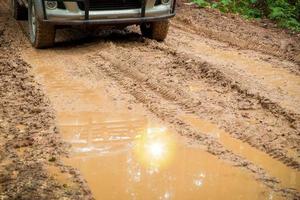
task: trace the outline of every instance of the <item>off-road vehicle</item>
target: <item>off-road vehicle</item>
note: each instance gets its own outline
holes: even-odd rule
[[[52,46],[54,44],[56,29],[67,26],[78,26],[78,27],[94,25],[115,26],[120,26],[125,27],[131,25],[139,25],[143,36],[161,41],[165,39],[167,35],[169,24],[168,19],[175,15],[175,0],[10,0],[12,14],[16,20],[24,20],[28,16],[30,39],[33,46],[37,48],[43,48]]]

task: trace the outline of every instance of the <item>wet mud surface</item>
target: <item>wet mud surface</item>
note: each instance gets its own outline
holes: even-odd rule
[[[90,193],[88,188],[84,184],[80,177],[74,174],[75,169],[60,164],[58,160],[61,155],[66,155],[67,151],[62,142],[54,122],[55,117],[48,100],[44,93],[29,72],[32,68],[22,60],[13,45],[13,38],[19,34],[12,34],[10,24],[10,18],[0,18],[0,74],[1,78],[0,87],[0,136],[1,140],[0,163],[0,198],[4,200],[9,199],[76,199],[89,198]],[[49,166],[60,168],[65,174],[69,174],[73,184],[63,184],[46,171]]]
[[[142,38],[135,26],[122,31],[100,31],[90,34],[75,30],[58,30],[56,46],[52,49],[35,50],[27,43],[27,22],[15,22],[7,12],[7,1],[1,0],[0,27],[0,195],[1,199],[197,199],[300,199],[300,164],[299,160],[300,128],[300,113],[299,42],[299,36],[276,28],[272,23],[246,21],[237,16],[225,15],[212,10],[199,9],[180,0],[177,17],[172,20],[168,39],[162,43]]]

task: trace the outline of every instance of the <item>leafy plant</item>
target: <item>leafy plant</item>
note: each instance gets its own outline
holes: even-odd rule
[[[291,29],[295,31],[300,31],[300,0],[193,0],[201,7],[209,7],[216,8],[223,12],[227,12],[238,13],[247,18],[256,18],[267,17],[273,20],[277,21],[280,26]]]
[[[291,4],[285,0],[267,0],[269,11],[268,17],[271,19],[278,21],[281,26],[292,29],[293,30],[300,31],[300,24],[298,18],[299,20],[300,10],[300,3],[298,2],[294,5]]]
[[[206,7],[210,4],[205,0],[196,0],[193,2],[197,3],[200,7]]]

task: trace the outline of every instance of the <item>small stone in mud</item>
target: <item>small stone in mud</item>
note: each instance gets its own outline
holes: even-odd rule
[[[56,158],[54,157],[52,157],[47,161],[51,162],[55,162],[56,160]]]
[[[299,53],[296,57],[295,55],[295,62],[299,62],[300,64],[300,55]]]
[[[249,113],[242,113],[242,117],[247,118],[249,119],[250,117],[249,118]]]

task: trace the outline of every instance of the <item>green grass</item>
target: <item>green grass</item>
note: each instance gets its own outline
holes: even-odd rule
[[[218,9],[223,12],[239,13],[241,15],[246,18],[259,18],[266,17],[277,22],[281,27],[286,28],[300,33],[300,21],[299,23],[300,15],[300,0],[192,0],[201,7],[209,7]]]

